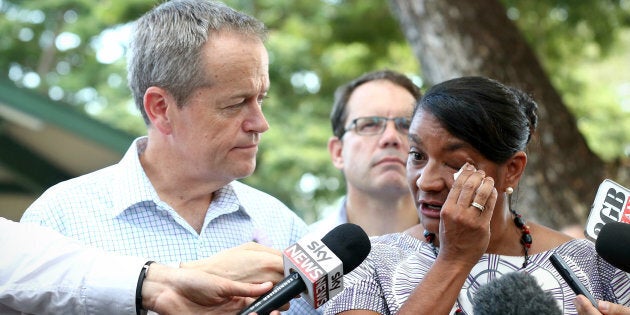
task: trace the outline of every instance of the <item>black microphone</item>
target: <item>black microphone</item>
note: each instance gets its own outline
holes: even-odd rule
[[[538,284],[535,278],[529,274],[524,272],[511,272],[480,287],[473,299],[473,313],[476,315],[503,315],[507,314],[516,315],[537,314],[562,315],[562,312],[550,292],[545,292]]]
[[[630,273],[630,251],[627,249],[630,248],[630,224],[618,222],[609,222],[602,227],[595,242],[596,251],[602,258],[615,267],[627,273]]]
[[[286,278],[277,284],[267,293],[260,297],[249,306],[241,311],[239,315],[255,312],[259,315],[266,315],[282,306],[300,294],[312,307],[317,308],[343,290],[343,275],[350,272],[363,262],[371,250],[371,244],[369,238],[362,228],[352,223],[347,223],[337,226],[320,239],[314,234],[310,234],[301,239],[296,243],[285,249],[283,257]]]

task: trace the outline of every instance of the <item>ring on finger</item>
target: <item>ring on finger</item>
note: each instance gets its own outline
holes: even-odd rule
[[[485,210],[485,206],[482,205],[476,202],[472,202],[471,205],[471,206],[476,208],[480,211],[483,212]]]

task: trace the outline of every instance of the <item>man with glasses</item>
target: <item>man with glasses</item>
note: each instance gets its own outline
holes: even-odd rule
[[[368,73],[338,88],[335,94],[335,99],[331,115],[331,122],[334,135],[329,139],[328,148],[334,166],[342,172],[346,182],[347,192],[338,211],[311,225],[311,229],[323,234],[340,224],[348,222],[361,226],[371,236],[404,231],[413,226],[419,224],[419,220],[407,182],[405,168],[409,146],[407,137],[412,111],[421,94],[417,86],[405,75],[389,70],[383,70]]]

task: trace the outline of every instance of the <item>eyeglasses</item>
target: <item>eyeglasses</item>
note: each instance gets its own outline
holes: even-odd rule
[[[387,122],[391,120],[394,121],[397,131],[403,134],[408,134],[411,121],[410,118],[404,117],[396,117],[392,118],[376,116],[369,117],[360,117],[352,120],[349,126],[344,129],[344,133],[339,137],[341,138],[347,131],[353,130],[359,135],[375,135],[382,134],[386,128]]]

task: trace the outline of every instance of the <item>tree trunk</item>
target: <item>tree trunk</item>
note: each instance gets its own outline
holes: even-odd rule
[[[514,207],[525,214],[527,219],[534,220],[556,229],[571,224],[583,224],[587,217],[598,186],[605,177],[604,162],[590,150],[578,129],[574,118],[551,83],[537,58],[516,26],[506,15],[506,10],[498,0],[389,0],[393,12],[400,22],[404,33],[421,65],[423,78],[430,85],[452,78],[470,75],[482,75],[519,88],[531,94],[539,105],[539,122],[538,131],[528,149],[528,164],[516,195],[517,201]]]

